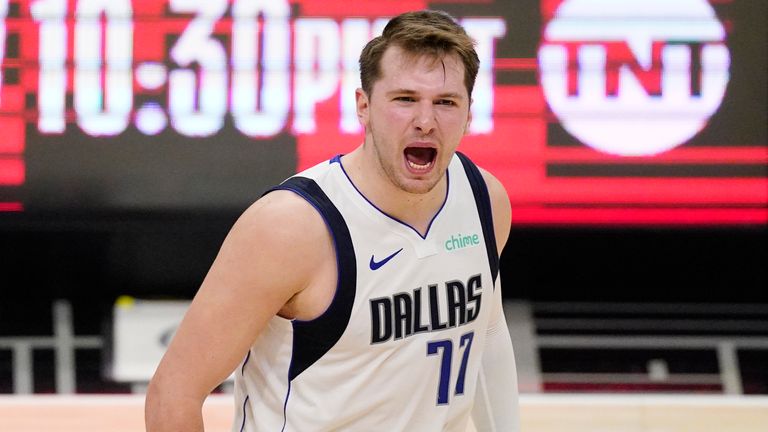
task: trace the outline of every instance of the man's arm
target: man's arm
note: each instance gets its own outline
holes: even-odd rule
[[[514,354],[508,329],[503,311],[500,278],[497,278],[493,297],[492,308],[478,383],[472,415],[477,431],[482,432],[508,431],[513,432],[519,431],[519,411],[516,369]],[[488,172],[481,169],[490,195],[496,241],[499,255],[505,246],[511,227],[511,208],[507,194],[502,184]]]
[[[147,432],[178,431],[203,431],[201,408],[205,398],[219,384],[230,375],[269,320],[281,311],[299,293],[313,283],[313,275],[329,264],[326,256],[334,256],[331,239],[319,214],[305,201],[291,192],[276,191],[259,200],[246,211],[233,226],[177,331],[148,387],[145,410]]]

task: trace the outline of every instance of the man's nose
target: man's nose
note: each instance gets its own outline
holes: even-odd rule
[[[437,121],[434,107],[431,101],[423,101],[419,103],[416,111],[414,120],[415,126],[422,134],[427,135],[431,133],[435,129]]]

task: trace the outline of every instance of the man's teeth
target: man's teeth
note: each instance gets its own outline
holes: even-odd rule
[[[432,164],[432,161],[428,162],[427,163],[422,165],[408,160],[407,162],[412,169],[419,170],[425,170],[429,168]]]

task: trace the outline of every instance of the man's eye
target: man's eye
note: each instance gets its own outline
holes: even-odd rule
[[[453,100],[443,99],[439,99],[441,100],[437,100],[436,103],[438,105],[447,105],[451,106],[456,104],[455,103]]]
[[[407,102],[413,102],[414,100],[414,98],[412,97],[406,96],[402,96],[400,97],[396,97],[395,99],[396,101]]]

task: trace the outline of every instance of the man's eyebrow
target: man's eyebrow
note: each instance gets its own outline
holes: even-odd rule
[[[449,92],[447,93],[443,93],[438,95],[439,98],[446,98],[463,99],[464,97],[462,94],[454,92]]]
[[[389,96],[394,95],[415,95],[419,93],[417,91],[403,88],[391,90],[385,93],[385,94]],[[437,94],[436,98],[447,98],[462,99],[465,97],[461,93],[451,92]]]
[[[387,92],[385,93],[388,95],[401,94],[405,94],[412,95],[417,93],[416,91],[403,88],[398,88],[400,89],[394,89]]]

